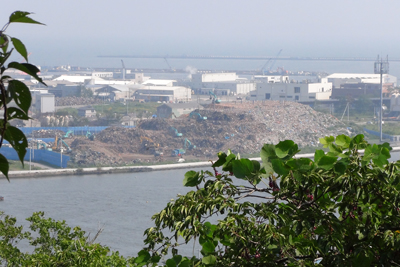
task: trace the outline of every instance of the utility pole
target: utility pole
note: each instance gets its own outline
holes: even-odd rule
[[[376,74],[380,74],[380,109],[379,113],[380,133],[380,142],[384,141],[383,140],[382,135],[383,115],[383,74],[385,74],[389,73],[389,67],[388,56],[387,56],[385,62],[384,59],[379,57],[379,55],[378,54],[377,60],[374,64],[374,73]]]

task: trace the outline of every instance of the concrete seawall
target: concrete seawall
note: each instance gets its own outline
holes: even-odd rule
[[[204,162],[194,162],[186,163],[166,164],[162,165],[142,166],[109,167],[87,168],[54,169],[48,170],[17,171],[9,171],[9,178],[28,178],[41,177],[52,176],[75,175],[100,174],[119,173],[131,173],[157,171],[180,169],[200,168],[207,167],[211,167],[212,163],[209,161]],[[296,158],[313,158],[315,153],[309,153],[307,154],[299,154],[294,157]],[[393,147],[392,152],[396,152],[400,151],[400,147]],[[250,158],[250,160],[254,160],[261,161],[261,158]],[[364,153],[364,150],[359,150],[360,155]]]
[[[100,174],[119,173],[129,173],[157,171],[179,169],[184,169],[204,167],[211,167],[211,162],[194,162],[192,163],[187,163],[167,164],[163,165],[143,166],[135,166],[113,167],[84,168],[55,169],[47,170],[18,171],[9,171],[9,178],[26,178],[43,177],[52,176],[75,175]]]

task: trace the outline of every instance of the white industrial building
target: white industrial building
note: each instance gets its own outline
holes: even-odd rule
[[[43,93],[41,94],[37,94],[36,97],[35,107],[38,112],[43,113],[54,113],[55,111],[55,98],[54,94],[48,93]]]
[[[257,75],[253,76],[254,81],[266,83],[288,83],[289,81],[289,76],[283,75]]]
[[[298,101],[303,102],[318,100],[326,100],[330,98],[332,91],[332,83],[328,82],[327,79],[321,79],[321,82],[317,83],[306,83],[308,82],[300,83],[257,83],[256,89],[257,90],[251,93],[250,100],[257,100],[259,101],[266,100]]]
[[[113,72],[92,72],[92,76],[94,77],[105,78],[113,78]]]
[[[92,78],[92,76],[78,75],[62,75],[56,78],[52,80],[55,81],[66,81],[74,83],[83,83],[87,80],[91,80]]]
[[[186,87],[176,86],[143,86],[145,87],[133,89],[135,90],[134,95],[136,100],[153,101],[158,102],[156,101],[175,102],[186,102],[191,100],[191,89]]]
[[[207,82],[203,83],[203,88],[197,90],[198,95],[199,94],[209,94],[210,89],[213,92],[217,95],[245,95],[252,91],[254,91],[256,87],[256,83],[250,82],[246,80],[237,80],[239,81],[223,82]]]
[[[192,74],[192,78],[191,87],[195,93],[200,94],[209,94],[210,89],[217,95],[232,95],[247,94],[250,92],[255,90],[255,83],[251,82],[246,79],[239,78],[235,73],[209,73],[205,74]]]
[[[329,80],[327,81],[332,83],[333,88],[340,88],[342,84],[351,83],[364,83],[379,84],[380,82],[380,74],[364,74],[342,73],[335,73],[325,77]],[[387,85],[392,85],[390,86],[394,87],[397,85],[397,79],[395,76],[387,74],[383,74],[383,83]]]
[[[178,82],[175,80],[171,80],[153,79],[149,79],[142,83],[142,85],[151,86],[173,86],[175,82]]]
[[[393,111],[400,112],[400,94],[393,94],[390,98],[390,111]]]

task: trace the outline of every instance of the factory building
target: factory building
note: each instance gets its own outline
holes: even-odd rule
[[[315,83],[310,83],[306,82],[300,83],[257,83],[255,91],[251,93],[250,100],[255,100],[259,101],[268,100],[295,101],[305,102],[309,101],[322,100],[326,100],[330,98],[332,91],[332,83],[328,82],[327,79],[321,79],[321,82]]]
[[[92,77],[107,78],[113,78],[113,72],[92,72]]]
[[[35,109],[36,107],[37,112],[44,113],[54,113],[55,111],[55,98],[54,94],[48,93],[44,93],[36,95]]]
[[[48,92],[53,94],[57,97],[61,97],[76,96],[80,93],[81,87],[81,85],[67,81],[50,81],[48,82],[47,83],[48,87],[47,88]]]
[[[145,87],[135,89],[134,95],[136,100],[141,100],[153,102],[159,102],[157,101],[166,102],[187,102],[191,100],[191,89],[186,87],[176,86],[143,86]]]
[[[347,97],[357,98],[361,96],[376,97],[380,97],[380,74],[356,74],[340,73],[336,73],[325,77],[329,80],[327,81],[332,83],[332,94],[331,98],[337,99]],[[389,97],[390,93],[388,89],[393,88],[397,85],[397,78],[394,76],[388,74],[384,74],[382,79],[383,95],[385,97]]]
[[[343,84],[352,83],[352,84],[357,83],[361,83],[380,84],[380,74],[363,74],[341,73],[335,73],[326,77],[328,80],[328,82],[331,82],[333,88],[340,88]],[[385,84],[388,86],[395,87],[397,84],[397,79],[395,76],[387,74],[383,74],[383,84]]]
[[[154,79],[150,79],[142,83],[142,85],[151,86],[172,86],[178,81],[174,80],[170,80]]]
[[[208,73],[206,74],[192,74],[192,78],[191,87],[196,94],[209,94],[209,90],[213,91],[217,95],[237,95],[241,94],[244,95],[250,92],[255,90],[255,83],[251,82],[246,79],[241,79],[234,73]]]
[[[255,75],[254,77],[253,75],[253,80],[257,82],[268,83],[288,83],[289,81],[289,76],[283,75]]]

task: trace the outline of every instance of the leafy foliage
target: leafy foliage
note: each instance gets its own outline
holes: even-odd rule
[[[16,80],[4,73],[9,69],[15,69],[23,72],[45,85],[41,78],[37,75],[40,71],[37,67],[29,63],[9,62],[6,68],[6,62],[11,55],[14,49],[28,62],[28,53],[26,47],[19,39],[10,36],[5,33],[8,27],[14,23],[20,23],[41,24],[28,16],[32,13],[20,11],[13,12],[8,21],[0,31],[0,107],[4,112],[3,118],[0,121],[0,147],[2,146],[3,140],[7,140],[16,151],[22,164],[28,144],[27,140],[24,134],[18,129],[9,125],[9,122],[13,119],[29,120],[28,112],[32,101],[30,92],[28,88],[23,82]],[[5,157],[0,154],[0,171],[8,178],[9,163]],[[7,107],[11,101],[14,101],[17,107]],[[10,45],[10,39],[13,47],[12,49]]]
[[[30,229],[34,234],[30,232],[24,232],[22,226],[16,226],[16,219],[7,215],[1,214],[0,227],[0,264],[3,266],[130,266],[129,261],[115,252],[110,252],[109,248],[93,242],[95,240],[90,240],[85,236],[85,232],[78,227],[72,228],[66,225],[65,221],[56,221],[49,218],[45,218],[43,212],[37,212],[27,219],[30,223]],[[29,253],[22,253],[17,246],[21,241],[28,241],[33,248],[33,252]]]
[[[265,144],[261,151],[262,163],[245,159],[231,153],[219,153],[219,159],[213,164],[214,172],[206,171],[192,171],[185,173],[184,186],[196,187],[195,189],[171,202],[160,212],[153,216],[155,226],[145,230],[147,248],[140,253],[148,253],[146,257],[136,263],[149,264],[156,258],[172,252],[173,258],[167,261],[167,266],[240,266],[392,266],[400,263],[400,166],[399,162],[389,163],[391,147],[386,143],[381,145],[371,145],[366,142],[363,135],[358,135],[352,138],[341,134],[335,138],[331,136],[319,139],[328,151],[316,150],[314,160],[297,157],[298,146],[291,141],[283,141],[276,145]],[[201,245],[202,258],[185,258],[184,262],[173,264],[173,259],[177,257],[180,247],[193,239]],[[365,149],[364,156],[358,152]]]

